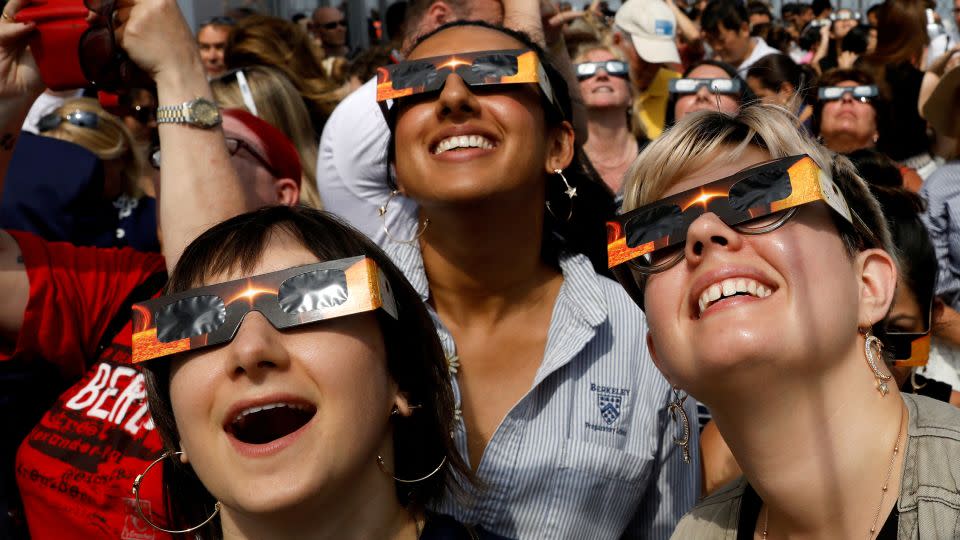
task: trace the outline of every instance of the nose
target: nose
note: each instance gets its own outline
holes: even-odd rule
[[[855,100],[852,92],[844,92],[841,96],[841,101],[845,103],[851,103]]]
[[[703,84],[697,89],[696,93],[696,97],[698,101],[708,101],[713,99],[713,94],[710,90],[708,84]]]
[[[609,74],[605,68],[601,67],[597,67],[597,69],[594,75],[595,78],[604,80],[609,79]]]
[[[727,225],[714,213],[708,212],[697,218],[688,228],[685,250],[685,257],[688,263],[700,264],[709,251],[723,250],[738,251],[742,246],[742,236]]]
[[[262,314],[256,311],[251,311],[244,318],[233,339],[228,346],[229,367],[232,376],[237,377],[245,376],[253,378],[263,377],[272,370],[281,370],[288,367],[290,360],[288,352],[283,345],[283,337]]]
[[[458,74],[452,73],[447,76],[439,97],[437,101],[438,115],[442,117],[461,115],[469,116],[477,113],[480,108],[480,104],[476,96],[471,92],[469,87]]]

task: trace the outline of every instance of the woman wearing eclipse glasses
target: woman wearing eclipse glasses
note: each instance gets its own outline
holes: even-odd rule
[[[886,363],[909,357],[917,335],[885,333],[882,322],[894,297],[897,275],[890,236],[878,205],[845,157],[835,157],[800,133],[788,111],[759,104],[732,115],[709,113],[686,118],[644,151],[630,172],[626,188],[625,213],[609,224],[609,264],[648,317],[651,353],[668,380],[708,405],[745,476],[703,500],[678,526],[676,538],[781,538],[799,535],[824,538],[879,538],[956,537],[960,532],[960,411],[943,403],[898,392]]]
[[[686,464],[665,428],[672,393],[669,386],[647,361],[642,335],[631,333],[645,322],[617,285],[601,275],[605,260],[589,246],[603,236],[603,222],[614,214],[611,191],[585,172],[582,155],[574,142],[567,86],[537,46],[523,34],[474,22],[447,25],[421,39],[404,62],[383,68],[378,75],[378,98],[393,134],[390,149],[398,190],[380,209],[385,214],[403,209],[394,198],[412,200],[420,208],[407,229],[388,228],[388,250],[434,314],[458,397],[456,445],[486,489],[469,489],[465,501],[443,498],[438,510],[504,536],[526,538],[668,538],[679,516],[694,503],[696,464]]]
[[[619,49],[595,42],[581,44],[573,59],[575,72],[579,81],[580,90],[587,112],[587,124],[589,136],[583,148],[593,166],[613,192],[619,195],[624,173],[647,141],[641,130],[631,131],[630,120],[632,97],[629,67]]]
[[[671,94],[667,109],[667,125],[671,126],[689,113],[706,110],[735,114],[740,107],[756,101],[756,97],[745,82],[729,64],[713,60],[706,60],[689,68],[680,79],[670,81],[669,90]]]

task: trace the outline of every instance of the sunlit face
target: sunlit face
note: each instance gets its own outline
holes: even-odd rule
[[[329,500],[365,485],[384,482],[376,463],[377,455],[392,456],[392,439],[389,418],[392,407],[400,402],[396,387],[388,373],[382,335],[376,317],[368,313],[339,318],[280,332],[258,312],[249,312],[231,342],[175,359],[171,374],[170,397],[183,452],[209,492],[224,505],[224,514],[266,515],[307,503]],[[285,232],[272,236],[259,264],[248,273],[231,272],[211,278],[208,283],[222,282],[319,261]]]
[[[645,290],[645,308],[656,359],[669,379],[708,404],[722,399],[731,387],[739,389],[754,386],[767,377],[783,377],[808,369],[821,370],[838,352],[833,348],[856,337],[858,314],[858,291],[852,263],[825,205],[817,203],[801,207],[791,219],[773,232],[755,235],[740,234],[710,213],[702,215],[689,226],[683,262],[648,279]],[[675,182],[663,196],[678,193],[730,175],[750,166],[771,159],[768,153],[751,145],[731,164],[726,156],[734,149],[722,146],[710,163]],[[767,296],[743,295],[723,296],[711,302],[701,312],[699,299],[714,286],[731,279],[755,282],[772,292]]]
[[[830,101],[824,104],[821,112],[820,135],[823,139],[825,146],[837,152],[845,153],[859,149],[872,147],[875,143],[878,135],[876,117],[876,112],[871,104],[854,97],[850,94],[845,94],[842,99]],[[852,87],[860,85],[855,81],[842,81],[836,86]]]
[[[226,68],[224,61],[224,52],[229,34],[229,28],[224,26],[216,25],[207,25],[200,29],[197,36],[197,40],[200,51],[201,60],[207,73],[208,77],[216,77],[222,75]]]
[[[716,94],[712,92],[705,86],[701,86],[695,94],[683,95],[676,100],[674,108],[675,121],[678,121],[686,115],[693,112],[705,110],[718,111],[735,115],[739,107],[739,103],[736,97],[726,94]],[[696,67],[688,74],[688,78],[730,79],[729,75],[721,68],[707,64]]]
[[[735,67],[740,65],[746,59],[750,52],[751,42],[748,25],[744,25],[740,28],[734,29],[728,29],[721,22],[715,32],[704,32],[704,37],[708,44],[714,52],[715,58],[727,63]]]
[[[345,15],[338,9],[330,7],[323,7],[316,10],[313,15],[312,24],[313,31],[321,40],[324,46],[331,47],[341,47],[346,44],[347,26]]]
[[[471,90],[456,74],[451,74],[440,93],[400,100],[395,128],[396,167],[400,188],[427,212],[432,206],[491,200],[490,195],[542,199],[547,155],[551,144],[546,129],[538,86],[513,84]],[[481,27],[464,26],[447,29],[427,39],[410,53],[410,60],[465,52],[522,48],[523,44],[496,30]]]
[[[588,109],[606,109],[611,108],[626,109],[631,105],[630,85],[627,79],[617,76],[611,76],[603,69],[598,69],[596,73],[589,78],[579,81],[581,94]],[[618,60],[612,53],[603,49],[593,49],[577,59],[575,63],[586,62],[604,62],[610,60]]]

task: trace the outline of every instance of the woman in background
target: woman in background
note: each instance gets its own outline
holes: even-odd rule
[[[321,210],[322,204],[317,186],[316,170],[318,142],[306,107],[295,87],[281,72],[271,67],[252,65],[244,68],[237,68],[210,82],[215,99],[222,108],[242,108],[277,128],[287,136],[297,149],[303,170],[301,186],[301,203]]]

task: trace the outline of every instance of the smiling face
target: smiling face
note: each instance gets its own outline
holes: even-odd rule
[[[225,505],[224,513],[265,514],[385,482],[388,487],[393,483],[377,469],[376,455],[392,456],[392,438],[388,420],[392,407],[401,400],[387,371],[384,344],[375,314],[353,315],[279,332],[258,312],[248,313],[231,342],[177,359],[171,371],[170,398],[182,449],[207,490]],[[257,266],[247,274],[230,273],[209,279],[207,283],[221,282],[316,262],[317,258],[284,232],[273,235]]]
[[[826,103],[822,107],[820,127],[820,135],[823,139],[824,145],[834,151],[844,153],[873,146],[878,135],[875,110],[869,101],[862,101],[848,93],[838,100],[833,100]],[[860,83],[850,80],[840,82],[836,86],[849,87],[857,87]]]
[[[399,100],[395,128],[395,162],[399,184],[403,192],[417,201],[427,211],[433,206],[460,202],[493,201],[489,197],[508,194],[518,200],[543,200],[544,174],[556,168],[566,168],[570,157],[556,159],[556,139],[573,134],[571,130],[547,129],[538,86],[531,84],[511,84],[469,88],[458,75],[450,74],[440,92]],[[525,48],[524,44],[496,30],[472,26],[451,27],[432,36],[414,49],[408,58],[413,60],[455,53]]]
[[[739,103],[736,96],[725,94],[716,94],[711,92],[706,85],[699,87],[696,93],[683,95],[677,99],[674,107],[675,121],[678,121],[690,113],[703,110],[720,111],[731,115],[736,113],[739,107]],[[714,79],[728,79],[732,78],[722,68],[706,64],[697,67],[688,74],[686,78]]]
[[[744,380],[740,387],[755,384],[758,372],[771,377],[779,370],[825,369],[809,359],[830,359],[835,350],[819,350],[824,344],[842,343],[856,335],[858,295],[852,262],[825,205],[817,203],[803,206],[781,227],[765,234],[745,235],[727,226],[712,212],[697,218],[689,228],[682,262],[665,271],[649,277],[646,284],[645,306],[655,358],[668,379],[708,403],[723,398],[716,381]],[[675,181],[663,196],[678,193],[730,175],[771,158],[767,152],[752,146],[731,162],[732,147],[721,147],[706,165]],[[837,278],[824,280],[825,275]]]
[[[603,69],[598,69],[594,75],[579,82],[581,94],[588,109],[595,109],[617,108],[626,109],[631,105],[631,99],[629,81],[623,77],[611,76]],[[611,52],[601,49],[592,49],[575,61],[578,62],[603,62],[611,60],[619,60]]]

